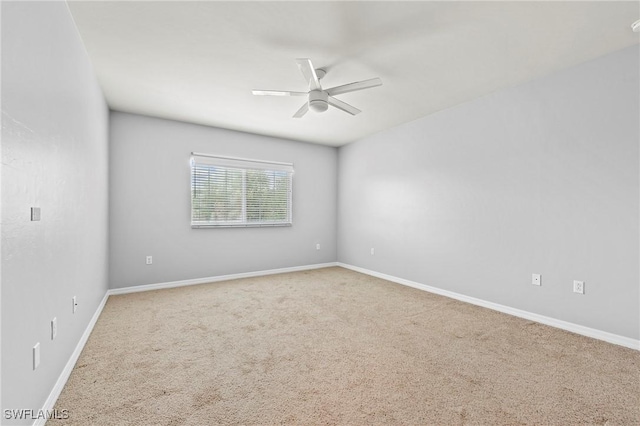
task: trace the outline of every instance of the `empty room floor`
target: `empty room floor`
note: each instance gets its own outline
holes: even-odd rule
[[[556,424],[640,424],[640,352],[336,267],[110,297],[55,407],[68,410],[70,419],[48,422],[64,424],[200,425],[209,424]]]

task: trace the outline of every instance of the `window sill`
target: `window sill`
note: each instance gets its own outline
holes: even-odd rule
[[[261,223],[259,224],[216,224],[196,225],[192,224],[191,227],[192,229],[213,228],[250,228],[273,227],[291,227],[293,223],[275,223],[269,224]]]

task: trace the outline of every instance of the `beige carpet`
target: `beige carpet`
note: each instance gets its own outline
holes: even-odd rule
[[[502,425],[640,424],[640,353],[635,351],[381,280],[340,268],[324,269],[110,297],[106,306],[55,408],[69,410],[70,419],[49,424],[211,425],[216,424],[379,424],[436,425],[461,424]]]

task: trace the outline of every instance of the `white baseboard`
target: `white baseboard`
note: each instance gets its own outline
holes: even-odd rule
[[[195,279],[128,287],[108,290],[86,328],[80,340],[50,393],[42,409],[44,412],[52,410],[72,371],[110,295],[114,295],[217,282],[245,278],[324,268],[338,266],[382,279],[451,298],[558,328],[640,351],[640,341],[622,336],[544,316],[445,290],[340,262],[326,263],[251,272]],[[46,419],[37,419],[32,425],[39,426],[46,424]]]
[[[68,380],[83,349],[97,321],[100,316],[109,296],[107,291],[104,296],[91,319],[65,366],[43,406],[42,412],[51,412],[54,408],[56,402]],[[33,424],[35,426],[45,425],[46,419],[42,418],[37,418]]]
[[[254,277],[293,272],[323,268],[337,266],[337,262],[331,262],[329,263],[317,264],[266,270],[209,277],[168,282],[112,289],[108,291],[108,295],[115,295],[146,291],[179,287],[217,282],[237,279]]]
[[[338,262],[336,265],[341,267],[400,284],[461,301],[540,323],[568,331],[585,336],[597,339],[636,350],[640,350],[640,340],[630,338],[568,322],[495,303],[434,287],[408,280],[351,265]]]

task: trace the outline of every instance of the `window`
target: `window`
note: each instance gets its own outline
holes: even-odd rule
[[[212,227],[286,226],[290,226],[292,222],[291,195],[293,168],[292,164],[233,158],[192,153],[191,162],[191,228]]]

